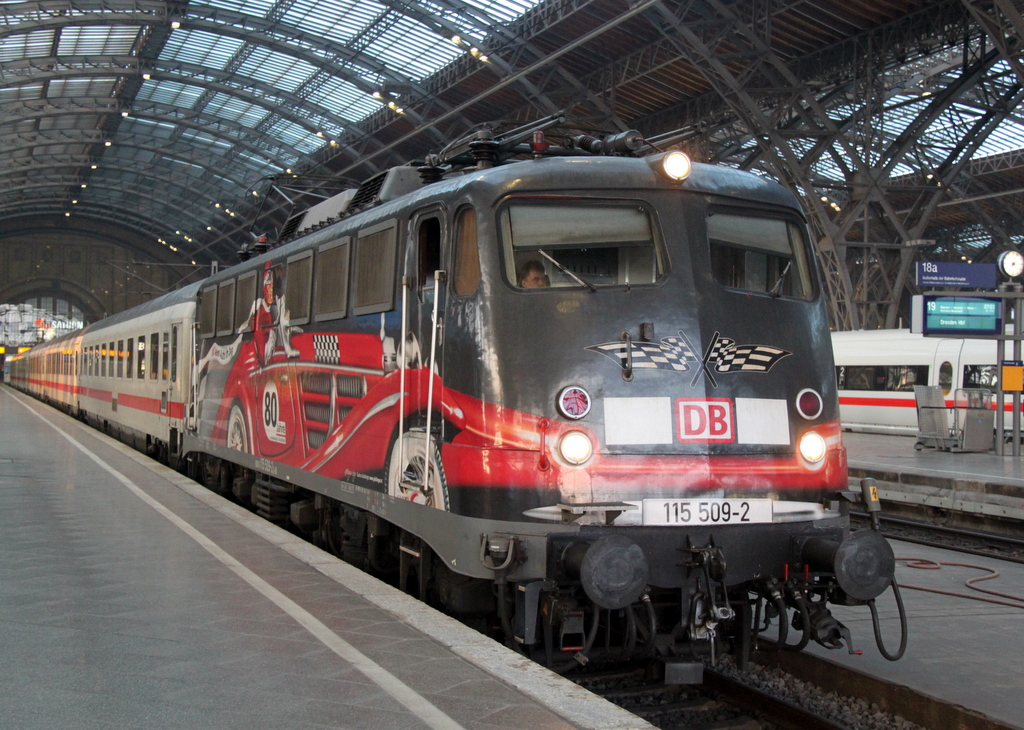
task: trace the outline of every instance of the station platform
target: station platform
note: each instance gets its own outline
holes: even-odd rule
[[[980,722],[968,724],[955,717],[933,717],[919,725],[934,730],[1005,727],[1024,728],[1024,687],[1019,669],[1024,650],[1024,565],[909,543],[891,540],[897,562],[896,576],[907,615],[909,639],[904,657],[894,662],[887,661],[876,649],[870,613],[867,607],[832,607],[832,613],[851,630],[854,646],[864,654],[851,656],[845,649],[830,650],[811,642],[806,651],[853,670],[906,687],[917,693],[965,708],[983,716]],[[893,654],[900,645],[898,610],[891,590],[877,600],[883,638],[888,651]],[[995,573],[995,577],[977,584],[978,588],[1020,597],[1016,602],[1006,597],[982,593],[967,586],[966,581]]]
[[[0,386],[0,656],[0,694],[4,695],[4,728],[476,728],[651,728],[644,721],[208,491],[174,471],[76,421],[5,386]]]
[[[1024,565],[892,540],[909,626],[909,642],[904,658],[890,663],[876,650],[870,614],[866,607],[835,608],[832,613],[851,629],[855,647],[865,653],[852,656],[845,651],[830,651],[812,643],[808,650],[833,662],[977,712],[1010,727],[1024,728],[1024,693],[1018,669],[1024,652]],[[915,450],[915,437],[844,432],[852,485],[865,475],[877,479],[884,512],[886,501],[902,501],[1024,520],[1024,458],[991,454],[946,452],[931,449]],[[886,648],[893,653],[899,646],[898,610],[891,590],[877,600]],[[992,574],[996,577],[977,583],[978,588],[1008,595],[1001,596],[982,593],[967,586],[965,582]],[[945,727],[938,722],[925,727]]]
[[[846,447],[851,484],[863,477],[875,478],[879,483],[879,494],[882,501],[896,501],[919,504],[942,509],[953,509],[989,516],[1024,520],[1024,457],[998,456],[993,453],[948,452],[932,449],[915,450],[916,437],[909,436],[869,434],[843,431],[843,442]]]

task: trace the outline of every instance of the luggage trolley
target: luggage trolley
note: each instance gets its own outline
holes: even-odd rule
[[[918,431],[915,449],[932,448],[945,451],[989,452],[994,446],[994,425],[993,394],[986,389],[957,389],[954,394],[953,412],[954,420],[950,427],[949,412],[941,387],[937,386],[914,386],[918,417]]]

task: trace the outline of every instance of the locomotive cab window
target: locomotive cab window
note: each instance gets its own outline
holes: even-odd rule
[[[727,287],[772,295],[810,299],[814,294],[806,243],[801,227],[793,221],[765,215],[711,211],[707,219],[712,271],[715,279]]]
[[[503,210],[500,222],[503,239],[506,275],[512,285],[522,289],[543,288],[590,288],[650,284],[655,282],[664,269],[655,241],[650,213],[641,205],[602,201],[602,205],[589,205],[583,202],[545,203],[514,200]]]

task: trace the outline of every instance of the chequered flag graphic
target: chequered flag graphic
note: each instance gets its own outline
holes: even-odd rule
[[[700,358],[690,347],[682,337],[663,338],[660,343],[636,342],[627,343],[622,341],[590,346],[585,348],[618,360],[623,369],[627,368],[631,354],[633,369],[662,369],[683,372],[689,370],[688,362],[700,362]]]
[[[767,372],[777,361],[792,353],[775,347],[760,345],[749,345],[737,346],[730,341],[729,347],[721,348],[717,358],[712,360],[716,372],[723,373],[746,371],[747,372]]]
[[[691,363],[698,367],[694,382],[704,373],[712,384],[717,385],[712,373],[755,372],[768,372],[776,362],[793,353],[770,345],[751,344],[738,346],[733,339],[714,334],[704,357],[694,348],[681,330],[678,336],[663,338],[660,343],[619,341],[590,346],[586,348],[616,360],[624,370],[631,363],[633,369],[658,369],[684,372],[691,369]]]
[[[319,335],[313,335],[313,341],[315,360],[317,363],[340,365],[340,349],[337,336]]]

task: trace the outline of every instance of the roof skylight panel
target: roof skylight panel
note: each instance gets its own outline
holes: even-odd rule
[[[282,17],[282,21],[335,42],[350,42],[388,11],[386,7],[375,2],[363,0],[296,0]]]
[[[270,134],[284,143],[304,153],[309,153],[321,147],[330,140],[316,136],[303,127],[285,119],[277,119],[266,131]]]
[[[422,79],[459,57],[463,53],[455,45],[408,18],[401,18],[386,32],[369,44],[366,48],[366,52],[383,62],[387,66],[413,79]]]
[[[0,88],[0,104],[6,104],[19,101],[42,99],[43,95],[43,85],[40,83],[34,83],[14,87]]]
[[[196,129],[186,129],[181,132],[180,139],[206,151],[222,154],[233,146],[233,142],[222,137],[212,134],[207,131]],[[219,150],[212,150],[213,147],[222,148]]]
[[[204,31],[179,29],[172,32],[160,55],[160,59],[186,62],[223,70],[245,42],[242,40]]]
[[[204,108],[206,112],[238,123],[246,127],[254,127],[267,117],[270,112],[267,108],[221,93],[216,93]]]
[[[27,58],[45,58],[52,55],[52,48],[55,37],[55,30],[38,30],[6,36],[0,39],[0,62],[20,60]]]
[[[117,78],[58,78],[50,81],[46,97],[51,99],[63,97],[90,97],[111,98]]]
[[[330,77],[327,81],[314,91],[306,95],[309,100],[322,106],[338,116],[351,121],[359,120],[378,110],[383,104],[349,82],[338,77]]]
[[[266,17],[271,10],[279,3],[275,0],[207,0],[202,4],[214,8],[219,8],[238,12],[257,17]]]
[[[136,98],[142,101],[151,101],[188,109],[192,108],[196,102],[204,94],[204,89],[200,86],[165,80],[150,80],[143,83]]]
[[[519,17],[537,5],[540,0],[522,1],[498,0],[465,0],[465,4],[482,10],[495,20],[507,23]]]
[[[304,61],[293,58],[263,47],[258,47],[253,49],[246,60],[239,67],[235,73],[257,80],[292,93],[307,80],[315,74],[317,70],[314,66]]]
[[[62,29],[58,43],[58,55],[120,55],[130,53],[140,31],[138,27],[120,26],[87,26],[81,27],[69,26]]]

